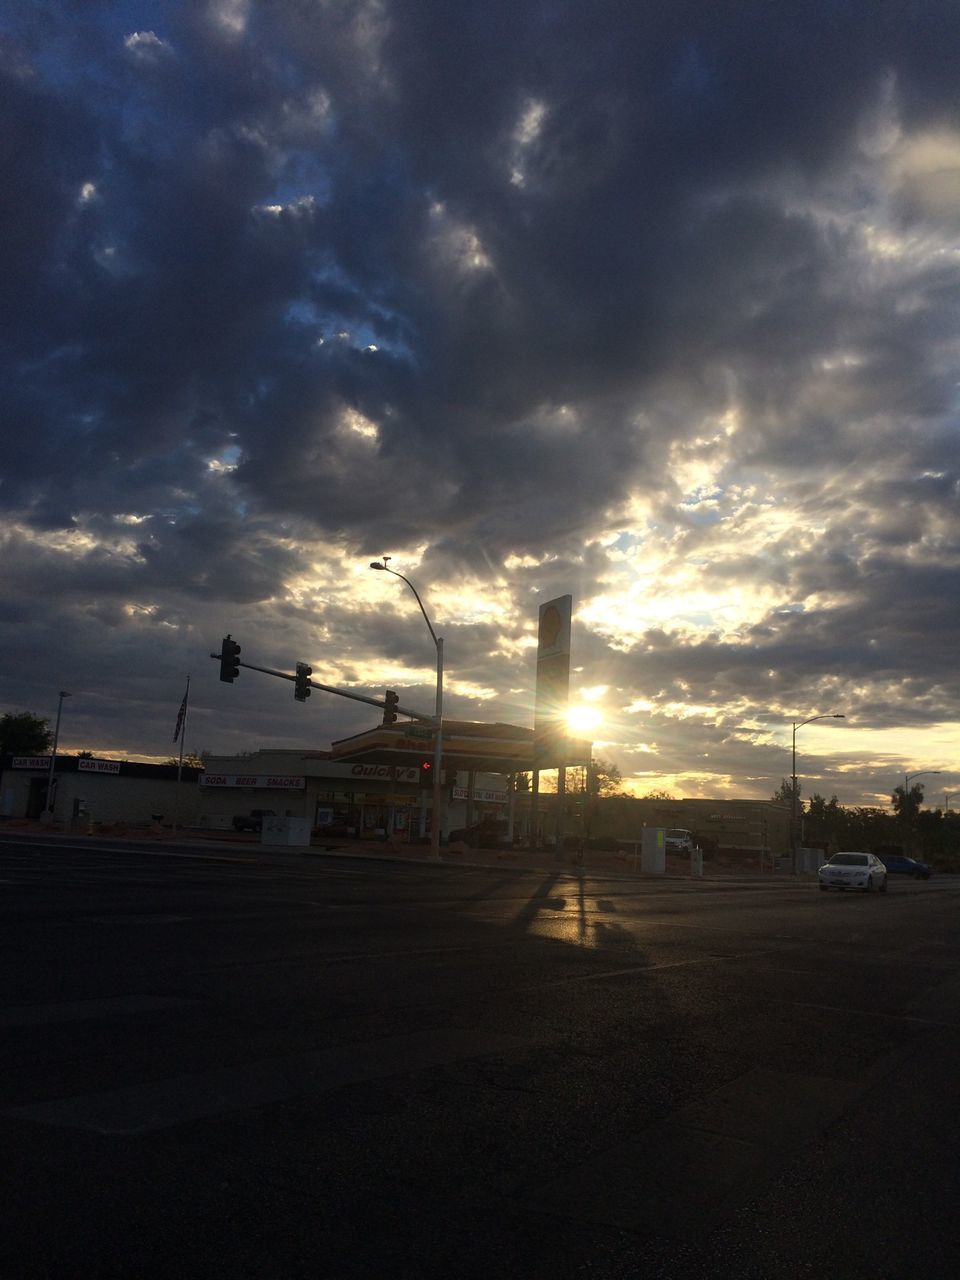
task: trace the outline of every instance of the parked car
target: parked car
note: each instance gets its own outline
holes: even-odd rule
[[[871,892],[876,889],[880,892],[887,892],[887,871],[882,861],[873,854],[861,852],[838,852],[819,868],[818,875],[819,887],[822,892],[832,888],[843,890],[850,888]]]
[[[908,875],[916,878],[929,879],[932,872],[932,867],[925,863],[904,855],[880,854],[879,857],[889,873]]]
[[[238,832],[249,832],[260,833],[262,829],[262,821],[264,817],[276,817],[274,810],[264,809],[252,809],[249,815],[235,815],[232,821],[233,829]]]
[[[696,847],[693,833],[686,829],[668,829],[665,834],[665,853],[692,853]]]

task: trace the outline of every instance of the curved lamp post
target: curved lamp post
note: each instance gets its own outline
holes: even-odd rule
[[[374,570],[388,572],[404,581],[416,599],[436,649],[436,690],[432,812],[431,831],[431,855],[440,859],[441,796],[442,728],[443,692],[443,639],[437,636],[424,607],[419,594],[410,580],[397,571],[390,569],[386,563],[391,557],[383,556],[381,561],[371,562],[369,567]]]
[[[793,722],[792,749],[792,787],[791,826],[793,865],[794,874],[798,874],[799,846],[799,828],[798,797],[796,763],[796,738],[797,730],[813,722],[829,718],[845,718],[844,713],[827,713],[827,714],[815,716],[800,722]]]
[[[904,810],[906,807],[910,782],[917,777],[924,776],[931,774],[939,775],[942,772],[939,770],[926,770],[904,775]],[[918,812],[919,810],[919,802],[918,804]]]
[[[904,775],[904,796],[905,800],[908,791],[910,782],[917,777],[933,774],[939,775],[942,772],[939,770],[926,770]]]

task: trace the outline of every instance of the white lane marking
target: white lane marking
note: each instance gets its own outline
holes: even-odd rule
[[[837,1014],[844,1018],[851,1017],[861,1017],[878,1018],[927,1026],[946,1026],[951,1024],[946,1021],[899,1013],[880,1010],[856,1009],[844,1006],[840,1007],[822,1003],[791,1001],[780,1002],[787,1006],[819,1012],[825,1012]]]
[[[529,1047],[529,1041],[513,1036],[458,1029],[440,1029],[241,1064],[108,1091],[37,1103],[6,1110],[1,1114],[17,1119],[111,1135],[137,1134],[349,1085],[418,1071],[465,1059],[513,1052]]]
[[[379,952],[365,952],[318,957],[315,962],[319,965],[363,961],[375,961],[417,956],[426,956],[471,953],[498,950],[510,950],[516,948],[515,940],[493,943],[486,943],[445,947],[421,948]]]
[[[678,961],[656,962],[619,969],[575,975],[543,983],[535,984],[527,990],[564,985],[571,983],[603,980],[609,978],[676,968],[690,967],[748,959],[770,954],[777,954],[772,950],[766,949],[749,952],[726,955],[711,954],[707,956]]]

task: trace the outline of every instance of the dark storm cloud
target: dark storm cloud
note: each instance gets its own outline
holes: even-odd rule
[[[782,358],[824,326],[822,277],[833,265],[813,227],[774,208],[727,207],[689,221],[702,194],[792,163],[826,168],[847,142],[851,120],[884,65],[857,24],[847,32],[835,6],[812,6],[791,28],[748,6],[730,26],[688,25],[697,13],[657,11],[638,22],[622,6],[539,10],[493,5],[474,23],[456,6],[365,7],[305,6],[253,7],[244,38],[231,39],[202,5],[171,11],[172,31],[145,35],[137,50],[170,50],[150,63],[105,31],[95,78],[114,101],[85,107],[90,118],[80,155],[58,120],[91,85],[33,84],[30,132],[72,157],[71,180],[56,187],[60,270],[50,279],[53,231],[38,237],[34,258],[45,261],[54,350],[81,333],[80,360],[67,361],[59,386],[78,425],[73,446],[57,450],[64,469],[83,478],[112,455],[115,469],[179,443],[196,408],[208,414],[207,449],[236,432],[253,501],[301,510],[338,532],[352,523],[344,496],[365,478],[377,494],[377,512],[355,517],[396,537],[438,457],[453,496],[444,501],[439,483],[426,493],[437,525],[450,527],[482,504],[507,506],[504,545],[517,546],[509,512],[529,509],[529,487],[504,495],[502,477],[544,472],[546,490],[590,473],[572,501],[588,519],[604,499],[615,501],[640,459],[628,412],[657,371],[704,357],[697,345],[722,339],[721,307],[732,329],[726,355],[764,342]],[[378,459],[326,469],[324,447],[341,405],[358,405],[377,421],[391,408]],[[475,235],[492,265],[455,281],[429,241],[430,201]],[[284,314],[294,304],[309,304],[329,341],[329,322],[368,330],[388,348],[366,361],[352,349],[310,359],[308,333]],[[523,156],[524,189],[509,183],[508,141],[527,100],[544,102],[544,125]],[[584,440],[537,438],[533,424],[544,407],[570,401],[588,415]],[[35,186],[57,166],[36,149],[25,165]],[[741,315],[760,287],[772,304],[746,329]],[[317,198],[274,215],[255,211],[286,196]],[[323,479],[329,500],[318,510],[299,489]],[[97,185],[96,197],[67,217],[84,177]],[[32,426],[49,430],[56,406],[35,404]]]
[[[323,642],[344,679],[366,679],[372,659],[429,668],[416,616],[384,625],[340,578],[333,547],[357,559],[415,547],[425,580],[513,598],[510,620],[445,627],[463,680],[501,690],[530,684],[528,639],[540,600],[615,595],[632,562],[608,550],[619,531],[681,567],[703,561],[712,586],[733,593],[765,579],[784,602],[735,638],[667,628],[662,643],[579,633],[585,683],[615,685],[627,703],[652,691],[758,709],[771,703],[765,671],[777,670],[780,712],[854,680],[875,724],[918,721],[944,699],[957,620],[958,463],[955,366],[958,269],[946,246],[960,216],[950,163],[902,155],[884,139],[940,137],[956,127],[960,11],[953,4],[803,4],[490,4],[224,0],[218,3],[39,4],[15,16],[0,45],[4,199],[0,203],[0,332],[5,385],[0,507],[7,523],[3,570],[14,683],[64,618],[74,630],[78,673],[115,670],[143,645],[170,678],[188,652],[215,644],[226,612],[273,661]],[[770,501],[794,512],[794,528],[718,551],[718,532]],[[685,507],[678,446],[728,492],[712,517]],[[340,583],[336,600],[296,595],[312,564]],[[918,688],[903,681],[918,647],[929,669]],[[729,440],[715,430],[728,411],[738,419]]]

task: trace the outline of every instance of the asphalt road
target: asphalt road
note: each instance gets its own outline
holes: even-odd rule
[[[0,840],[3,1210],[0,1275],[14,1277],[757,1277],[946,1278],[959,1255],[960,881],[893,882],[887,895],[820,894],[810,883],[648,881],[240,851],[80,847]]]

